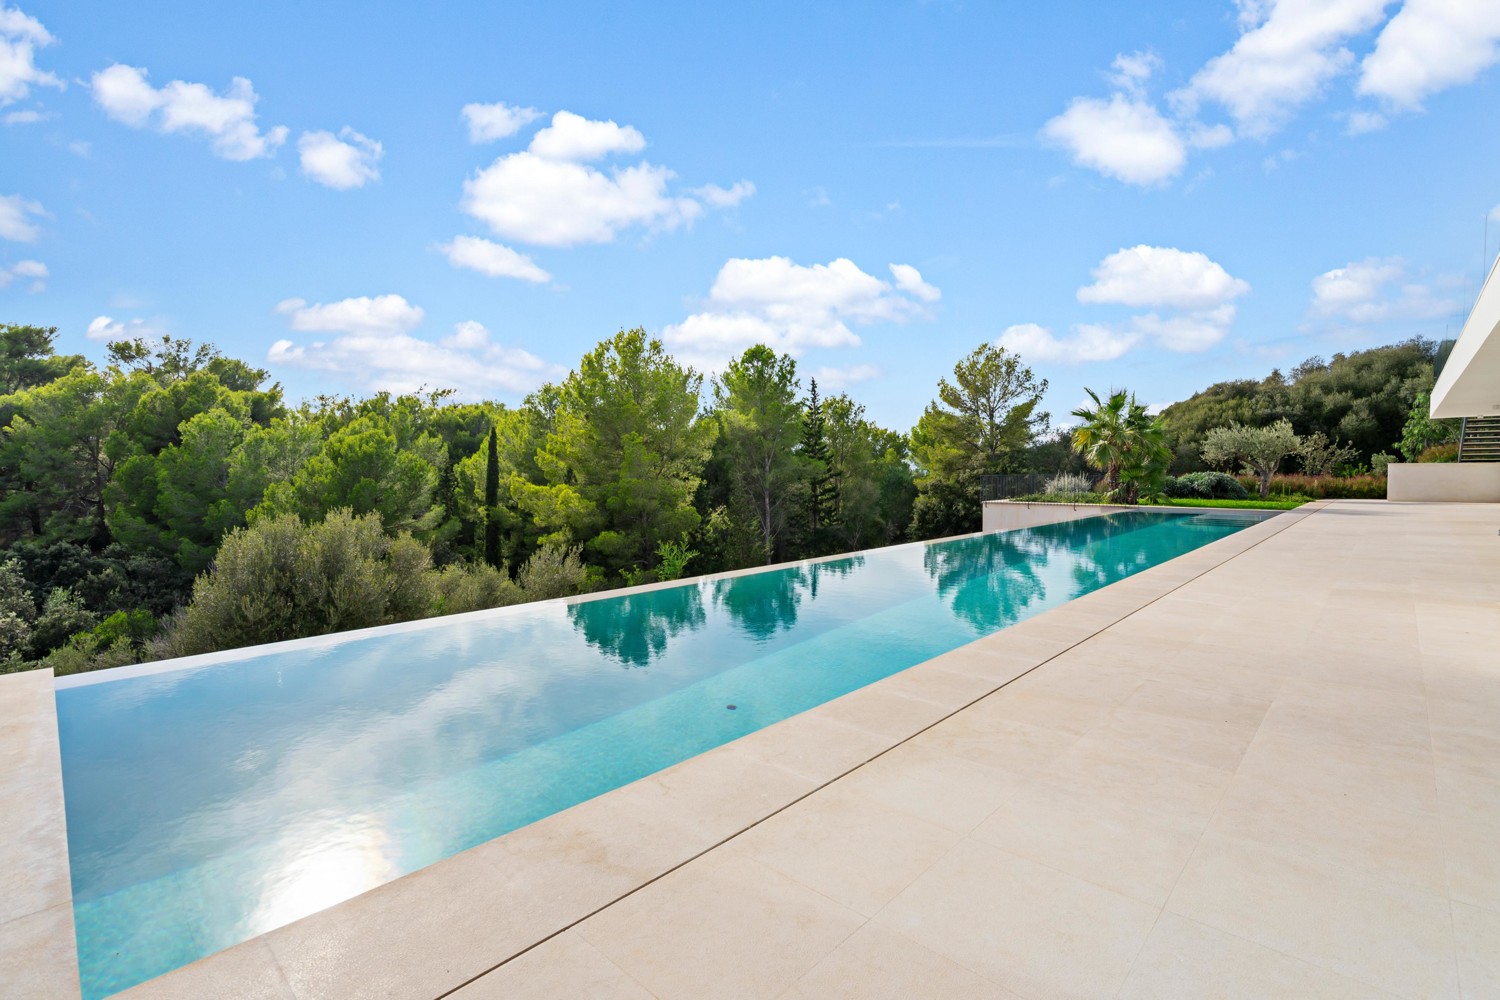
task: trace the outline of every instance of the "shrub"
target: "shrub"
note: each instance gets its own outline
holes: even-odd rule
[[[503,571],[484,563],[469,565],[451,565],[433,574],[432,588],[435,596],[433,614],[446,615],[506,606],[522,602],[527,599],[521,588]]]
[[[1216,499],[1246,499],[1250,495],[1241,482],[1228,474],[1217,472],[1194,472],[1175,478],[1170,478],[1163,490],[1164,495],[1171,498]]]
[[[1456,462],[1458,458],[1459,443],[1455,442],[1436,444],[1425,448],[1418,453],[1415,460],[1419,463],[1441,463]]]
[[[1397,461],[1396,457],[1382,451],[1371,456],[1370,464],[1372,473],[1382,478],[1388,476],[1388,468],[1391,463]]]
[[[1071,495],[1088,493],[1092,491],[1093,484],[1091,478],[1082,474],[1065,472],[1054,476],[1046,481],[1042,493],[1050,495]]]
[[[1330,499],[1386,499],[1386,478],[1370,474],[1361,476],[1341,477],[1313,477],[1301,475],[1280,475],[1272,478],[1269,496],[1275,498],[1301,496],[1311,500]],[[1258,479],[1244,476],[1240,481],[1242,485],[1258,485]]]
[[[179,656],[404,621],[425,616],[433,605],[427,546],[405,535],[392,539],[384,534],[378,513],[354,517],[348,509],[340,509],[315,524],[304,524],[296,514],[266,515],[226,536],[212,567],[194,582],[192,601],[169,621],[165,635],[152,648],[160,656]]]
[[[575,595],[583,589],[586,575],[577,547],[567,547],[549,541],[536,551],[520,569],[516,580],[528,601]]]

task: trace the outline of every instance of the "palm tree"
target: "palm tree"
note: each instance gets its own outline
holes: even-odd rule
[[[1134,504],[1143,489],[1153,493],[1169,467],[1171,455],[1161,418],[1151,416],[1146,407],[1125,390],[1113,391],[1105,401],[1091,390],[1085,389],[1094,403],[1093,408],[1082,407],[1071,412],[1083,423],[1073,432],[1073,446],[1091,465],[1105,473],[1109,493],[1115,499]]]
[[[1118,490],[1121,470],[1129,455],[1129,429],[1127,423],[1130,411],[1131,398],[1125,390],[1113,392],[1105,402],[1092,389],[1084,389],[1095,404],[1093,408],[1079,407],[1070,414],[1083,422],[1073,432],[1072,442],[1074,448],[1093,467],[1104,472],[1109,493]]]

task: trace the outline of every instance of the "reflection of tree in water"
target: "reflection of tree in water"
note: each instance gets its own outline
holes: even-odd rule
[[[989,534],[928,545],[924,552],[924,567],[936,584],[939,594],[950,602],[954,614],[981,631],[990,631],[1014,622],[1021,611],[1035,600],[1045,597],[1045,585],[1037,575],[1036,568],[1047,565],[1049,549],[1047,540],[1030,532],[1006,532]]]
[[[705,623],[705,612],[700,588],[694,584],[576,603],[568,607],[569,618],[588,643],[606,654],[616,657],[628,667],[644,667],[664,652],[669,640],[685,630],[695,631]]]
[[[723,579],[715,583],[714,598],[726,611],[737,625],[757,641],[767,640],[782,630],[789,630],[795,625],[804,592],[813,599],[817,598],[820,583],[832,578],[844,578],[866,562],[862,554],[843,558],[797,565],[776,570]]]
[[[841,558],[811,563],[805,567],[807,575],[809,592],[812,598],[817,599],[820,581],[824,579],[843,579],[865,564],[864,555],[857,554]]]
[[[1072,574],[1082,593],[1108,585],[1149,566],[1149,559],[1145,546],[1128,544],[1121,540],[1123,536],[1150,526],[1154,522],[1105,516],[1070,523],[1076,527],[1075,542],[1077,555]]]

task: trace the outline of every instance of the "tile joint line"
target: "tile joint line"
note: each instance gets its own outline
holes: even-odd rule
[[[739,830],[665,870],[619,896],[548,934],[497,963],[436,996],[433,1000],[444,1000],[531,951],[573,929],[599,913],[615,905],[708,854],[874,761],[952,718],[1105,631],[1266,542],[1313,514],[1327,508],[1327,502],[1314,501],[1320,505],[1309,510],[1301,508],[1282,513],[1287,514],[1302,512],[1265,537],[1209,567],[1087,635],[985,693],[978,696],[876,754],[836,775]]]

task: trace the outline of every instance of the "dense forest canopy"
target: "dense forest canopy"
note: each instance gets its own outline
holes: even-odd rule
[[[0,325],[0,670],[44,664],[65,672],[814,556],[978,530],[982,476],[1006,473],[1108,472],[1120,468],[1111,432],[1103,399],[1087,433],[1053,427],[1039,405],[1048,384],[1005,348],[984,344],[957,361],[910,433],[879,427],[852,397],[802,383],[794,358],[753,346],[712,379],[681,364],[642,329],[623,331],[597,345],[561,382],[541,386],[519,404],[458,402],[448,391],[288,402],[267,372],[185,339],[111,342],[103,364],[55,353],[56,329]],[[1202,468],[1203,442],[1214,428],[1289,423],[1299,435],[1324,435],[1303,461],[1365,465],[1382,452],[1442,439],[1447,428],[1411,418],[1432,386],[1433,343],[1417,341],[1304,363],[1287,375],[1219,383],[1168,409],[1155,422],[1132,400],[1117,423],[1163,456],[1140,466],[1153,477]]]

